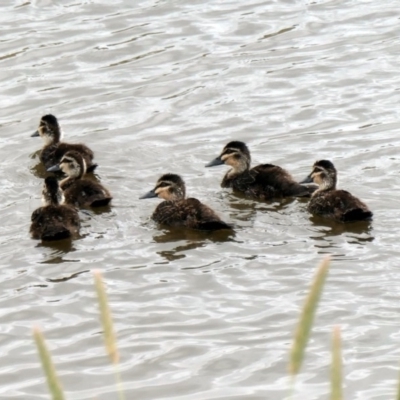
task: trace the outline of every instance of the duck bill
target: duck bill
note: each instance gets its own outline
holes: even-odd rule
[[[303,184],[313,183],[313,179],[312,179],[311,175],[312,174],[308,175],[305,179],[298,183]]]
[[[61,171],[61,169],[59,165],[57,165],[59,164],[55,165],[47,169],[47,172],[56,172]]]
[[[39,137],[40,136],[39,131],[35,131],[31,136],[32,137]]]
[[[154,189],[148,192],[144,195],[140,197],[139,198],[139,199],[143,199],[152,198],[158,197],[158,195],[156,194]]]
[[[224,162],[221,158],[220,156],[216,158],[204,166],[207,167],[211,167],[220,165],[224,164]]]

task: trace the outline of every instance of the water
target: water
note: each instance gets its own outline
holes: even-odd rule
[[[400,35],[398,1],[242,1],[208,2],[39,0],[30,2],[3,0],[1,7],[0,64],[1,68],[0,165],[2,204],[0,211],[1,296],[0,317],[0,399],[43,399],[49,397],[31,335],[33,326],[40,326],[44,331],[68,399],[116,399],[113,370],[104,353],[91,269],[103,271],[119,338],[122,375],[127,397],[144,400],[281,399],[290,396],[286,368],[293,330],[316,266],[325,254],[332,254],[332,266],[294,398],[327,399],[332,326],[342,326],[346,399],[394,399],[400,354],[398,242],[399,132],[400,80],[398,70]],[[43,245],[29,238],[30,215],[40,204],[43,171],[36,156],[41,140],[30,138],[43,114],[50,112],[58,116],[68,141],[85,142],[95,151],[99,177],[114,195],[113,209],[106,213],[82,213],[83,237],[70,245]],[[218,187],[226,168],[203,168],[231,140],[247,141],[255,164],[270,162],[287,168],[298,179],[305,177],[316,159],[331,158],[339,171],[340,185],[365,201],[375,213],[373,225],[348,228],[309,218],[304,201],[290,200],[266,204],[240,198]],[[159,200],[138,200],[165,171],[183,175],[190,195],[199,198],[236,226],[236,235],[228,239],[206,234],[160,230],[148,219]]]

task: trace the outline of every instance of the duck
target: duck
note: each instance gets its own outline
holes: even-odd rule
[[[232,230],[232,226],[224,222],[220,218],[212,209],[195,198],[186,198],[186,189],[184,181],[179,175],[168,173],[161,176],[158,180],[154,188],[144,195],[139,199],[145,199],[158,197],[164,199],[156,208],[152,215],[152,219],[158,224],[173,227],[181,227],[206,231],[214,231],[227,229]]]
[[[259,200],[271,200],[276,198],[289,197],[309,197],[315,187],[303,185],[295,181],[291,175],[284,169],[278,166],[270,164],[262,164],[251,168],[251,159],[250,152],[246,144],[240,141],[230,141],[223,149],[220,155],[205,166],[210,167],[225,164],[231,166],[231,168],[224,177],[221,183],[221,188],[232,188],[234,191],[242,193],[247,197]]]
[[[303,181],[303,183],[315,182],[319,187],[312,195],[308,205],[308,211],[312,214],[333,220],[337,222],[343,222],[368,221],[372,219],[373,215],[365,203],[347,191],[336,189],[337,179],[337,171],[333,163],[328,160],[319,160],[314,163],[311,173]]]
[[[45,179],[43,187],[42,196],[43,206],[37,209],[32,213],[30,231],[32,238],[44,241],[53,241],[71,238],[79,234],[80,225],[80,221],[78,213],[76,209],[69,205],[63,204],[63,196],[57,180],[54,176],[50,176]]]
[[[71,150],[77,151],[84,157],[87,167],[87,172],[93,172],[98,165],[93,162],[94,155],[93,151],[83,144],[74,144],[61,142],[62,135],[60,126],[56,117],[52,113],[41,117],[38,129],[30,137],[41,137],[44,142],[44,146],[41,151],[40,156],[41,161],[47,169],[60,162],[61,159],[65,153]]]
[[[63,192],[65,199],[65,203],[81,207],[101,207],[109,205],[112,199],[110,192],[98,182],[93,181],[88,179],[82,178],[86,171],[86,164],[84,159],[79,151],[68,151],[61,159],[60,163],[53,166],[47,169],[48,172],[62,171],[68,176],[60,182],[60,186]]]

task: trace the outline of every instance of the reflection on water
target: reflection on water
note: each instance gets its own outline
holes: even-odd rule
[[[45,264],[57,264],[65,262],[69,262],[73,260],[64,259],[64,256],[71,252],[75,251],[76,249],[74,246],[74,241],[70,239],[63,239],[65,240],[53,241],[49,242],[45,241],[43,242],[39,242],[36,247],[39,248],[47,248],[51,253],[47,252],[46,260],[45,260],[40,263]]]
[[[45,279],[49,282],[56,283],[65,282],[78,277],[79,275],[84,274],[90,272],[90,270],[85,270],[72,274],[59,278],[51,278]]]
[[[352,233],[358,236],[362,240],[366,240],[371,241],[375,239],[372,235],[373,225],[373,221],[360,221],[349,223],[343,223],[337,222],[324,218],[317,216],[312,215],[308,218],[315,228],[323,232],[324,236],[333,236],[340,235],[344,233]]]
[[[153,236],[154,243],[174,243],[179,242],[180,244],[173,248],[168,250],[164,250],[157,253],[168,261],[172,261],[186,257],[186,253],[191,250],[203,247],[212,242],[215,243],[220,243],[228,241],[233,241],[235,237],[235,232],[230,230],[208,231],[204,231],[176,228],[171,228],[167,229],[164,229],[161,234],[157,234]]]

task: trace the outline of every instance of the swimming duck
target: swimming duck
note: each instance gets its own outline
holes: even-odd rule
[[[264,200],[270,200],[276,198],[296,196],[301,197],[309,196],[315,188],[304,186],[295,181],[289,173],[281,167],[269,164],[264,164],[251,168],[251,158],[249,150],[245,143],[238,141],[230,141],[224,148],[221,154],[205,166],[212,167],[218,165],[226,164],[232,167],[226,174],[222,180],[221,187],[226,188],[231,188],[235,191],[243,193],[247,196],[255,199]]]
[[[107,206],[110,202],[112,198],[110,192],[99,183],[88,179],[82,179],[82,177],[86,171],[86,164],[81,154],[76,151],[68,151],[62,158],[60,163],[47,169],[47,171],[52,172],[62,170],[68,177],[60,182],[60,186],[63,191],[66,203],[82,207],[96,207]]]
[[[40,161],[44,164],[46,169],[60,162],[61,158],[67,151],[72,150],[79,152],[84,157],[87,167],[87,172],[92,172],[98,166],[92,162],[94,155],[92,151],[85,144],[73,144],[61,142],[61,135],[62,137],[60,126],[57,119],[54,115],[49,114],[42,117],[37,131],[30,137],[42,137],[44,144],[40,156]]]
[[[308,177],[303,181],[304,183],[313,182],[320,186],[312,195],[308,207],[308,211],[313,214],[332,219],[341,222],[347,222],[369,220],[372,218],[373,214],[363,202],[345,190],[340,190],[336,189],[337,179],[337,172],[332,162],[327,160],[321,160],[314,163],[312,171]]]
[[[230,225],[222,221],[212,209],[205,205],[195,198],[185,198],[186,191],[184,182],[180,176],[175,174],[167,173],[160,177],[156,183],[155,188],[140,198],[141,199],[159,197],[165,200],[158,205],[152,215],[152,219],[157,223],[175,227],[184,227],[201,230],[213,230],[232,229]]]
[[[46,177],[43,188],[42,197],[44,206],[37,209],[32,213],[30,230],[31,236],[35,239],[40,239],[44,241],[54,241],[69,238],[79,233],[80,223],[79,217],[77,211],[71,206],[63,204],[63,196],[56,177]]]

